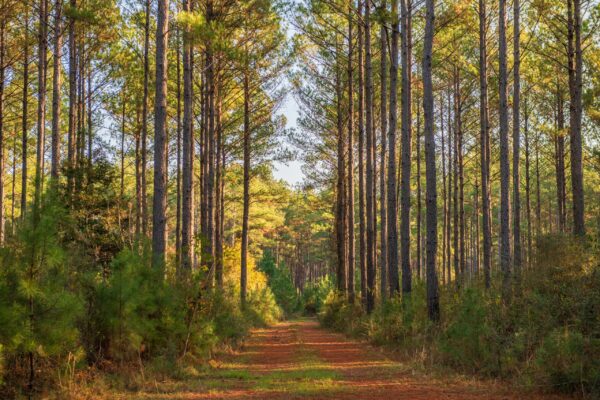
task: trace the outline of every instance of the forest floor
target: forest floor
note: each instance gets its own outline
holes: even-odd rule
[[[434,376],[443,374],[426,374],[417,371],[409,365],[386,357],[382,350],[321,328],[315,320],[301,319],[281,323],[273,327],[254,330],[251,336],[239,351],[222,355],[213,363],[210,369],[196,376],[177,381],[156,382],[135,394],[114,394],[110,398],[145,399],[220,399],[226,400],[245,399],[343,399],[413,399],[418,400],[457,399],[557,399],[561,397],[519,392],[514,387],[492,382],[485,382],[458,377]]]

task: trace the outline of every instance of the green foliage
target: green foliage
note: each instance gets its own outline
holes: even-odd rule
[[[356,311],[346,300],[333,293],[327,298],[320,316],[323,324],[348,333],[357,334],[375,343],[394,346],[417,361],[447,366],[459,371],[516,380],[521,384],[544,387],[549,390],[598,395],[600,390],[600,256],[597,249],[588,242],[564,234],[540,237],[537,244],[536,262],[532,269],[524,270],[513,285],[514,293],[509,303],[502,302],[501,283],[496,281],[489,291],[478,281],[469,282],[458,292],[452,285],[441,292],[442,314],[444,318],[439,326],[431,325],[427,319],[424,285],[417,281],[409,298],[389,300],[380,306],[368,317]]]
[[[159,271],[150,267],[150,252],[137,253],[130,250],[125,250],[112,261],[109,279],[100,279],[95,288],[91,302],[94,306],[87,322],[93,328],[88,331],[86,336],[92,338],[92,347],[87,350],[92,354],[96,354],[98,358],[102,356],[119,361],[130,361],[138,358],[166,354],[174,356],[181,350],[175,344],[181,344],[181,337],[185,335],[185,308],[181,307],[181,303],[185,304],[180,291],[166,284]]]
[[[283,264],[278,266],[275,259],[270,251],[266,250],[263,254],[263,256],[258,265],[258,269],[267,275],[268,279],[268,284],[277,303],[282,309],[286,316],[288,316],[298,311],[301,304],[296,289],[293,284],[289,269]]]
[[[587,337],[580,332],[571,331],[567,328],[555,328],[545,337],[535,356],[534,365],[540,380],[546,385],[554,387],[562,392],[573,392],[582,389],[596,394],[600,393],[600,360],[592,355],[600,355],[600,339]]]
[[[34,363],[42,362],[57,365],[69,352],[76,352],[79,345],[79,334],[76,323],[82,311],[82,304],[73,287],[75,279],[71,256],[65,249],[61,242],[62,227],[69,223],[64,210],[59,204],[54,192],[50,192],[46,197],[40,210],[31,212],[16,237],[12,237],[8,247],[0,249],[0,341],[1,355],[16,363],[17,368],[5,372],[13,375],[12,379],[17,380],[24,379],[24,362],[31,357]]]
[[[265,287],[265,288],[253,290],[249,292],[246,301],[245,315],[249,320],[252,326],[265,326],[275,324],[282,316],[282,311],[277,303],[273,293],[269,287]]]
[[[374,342],[381,344],[393,342],[400,343],[406,347],[412,346],[417,347],[422,341],[421,333],[426,332],[429,325],[429,320],[426,313],[426,305],[424,301],[425,297],[419,294],[424,294],[423,285],[415,285],[414,290],[416,294],[409,299],[402,300],[398,297],[391,299],[377,308],[369,322],[369,328],[368,335],[373,338]]]
[[[488,372],[499,364],[493,358],[492,343],[492,328],[488,319],[489,312],[494,310],[487,300],[485,293],[478,289],[472,287],[464,290],[456,304],[452,304],[453,310],[447,313],[449,320],[444,331],[440,336],[438,342],[441,355],[445,362],[461,370],[468,370],[472,372]]]
[[[334,283],[328,274],[327,276],[321,278],[315,283],[308,283],[305,287],[302,293],[302,302],[304,306],[304,312],[310,315],[315,314],[322,310],[326,300],[329,295],[334,289]]]
[[[321,312],[318,315],[320,322],[325,326],[353,335],[365,334],[367,330],[367,325],[368,319],[361,306],[358,302],[352,304],[348,303],[347,298],[336,291],[330,291],[325,299]]]

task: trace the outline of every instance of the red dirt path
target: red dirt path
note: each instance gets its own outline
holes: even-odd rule
[[[282,323],[270,328],[255,330],[240,353],[224,357],[217,369],[203,377],[197,388],[160,394],[157,398],[174,399],[221,399],[225,400],[244,399],[286,400],[295,399],[359,399],[372,400],[376,399],[391,400],[401,399],[428,400],[455,400],[492,399],[496,400],[535,399],[558,399],[562,397],[517,392],[513,387],[487,382],[458,380],[457,378],[438,379],[415,372],[407,365],[387,358],[381,350],[347,338],[340,334],[322,329],[315,320],[302,320]]]

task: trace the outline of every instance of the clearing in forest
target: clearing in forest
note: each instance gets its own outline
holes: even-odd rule
[[[509,387],[488,383],[437,378],[416,373],[406,364],[388,359],[377,349],[321,328],[316,321],[303,319],[281,323],[273,327],[255,330],[239,353],[228,355],[220,359],[210,371],[198,377],[175,383],[156,384],[155,391],[137,394],[142,399],[219,399],[227,400],[244,399],[415,399],[423,400],[428,399],[548,399],[557,397],[532,394],[514,393]]]

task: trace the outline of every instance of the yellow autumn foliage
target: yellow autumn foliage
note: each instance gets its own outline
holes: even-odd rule
[[[241,245],[238,241],[234,246],[225,246],[223,258],[224,266],[224,284],[239,294],[240,288],[241,262]],[[267,276],[256,268],[256,261],[251,252],[248,252],[247,265],[247,290],[250,292],[261,290],[267,287]]]

